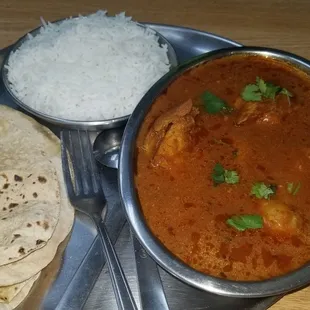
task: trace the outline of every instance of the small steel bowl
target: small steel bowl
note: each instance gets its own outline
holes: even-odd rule
[[[82,129],[92,131],[96,131],[124,126],[129,118],[129,115],[111,119],[88,121],[84,121],[65,119],[52,116],[36,110],[30,107],[26,104],[21,101],[13,92],[10,87],[10,83],[8,79],[8,69],[6,68],[11,54],[15,52],[28,38],[28,32],[14,44],[10,52],[6,57],[3,63],[2,68],[2,77],[5,88],[7,92],[14,102],[19,106],[31,114],[52,124],[57,125],[64,128],[77,129]],[[167,45],[167,55],[172,69],[178,65],[177,57],[174,49],[170,42],[162,35],[151,27],[148,26],[148,23],[136,23],[141,27],[150,29],[157,35],[158,39],[158,43],[161,45]],[[39,32],[42,26],[41,26],[29,32],[32,36],[36,36]],[[64,21],[64,19],[63,19],[52,22],[54,24],[58,24]]]
[[[184,282],[196,288],[216,294],[230,297],[249,298],[264,297],[282,294],[302,287],[310,283],[310,262],[299,269],[285,275],[262,281],[234,281],[222,279],[204,274],[197,271],[185,264],[166,248],[154,235],[149,228],[143,214],[134,183],[136,140],[140,127],[153,103],[167,88],[171,83],[184,73],[201,64],[207,62],[224,57],[234,55],[263,55],[261,56],[282,60],[296,67],[310,75],[310,62],[293,54],[273,49],[257,47],[237,47],[210,52],[194,58],[188,62],[182,65],[168,73],[155,84],[146,94],[142,99],[133,112],[126,126],[123,137],[119,161],[119,186],[123,206],[132,229],[143,246],[154,260],[169,273]]]

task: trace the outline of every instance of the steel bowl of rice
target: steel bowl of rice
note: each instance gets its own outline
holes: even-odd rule
[[[15,44],[3,63],[2,70],[2,76],[5,87],[8,93],[19,106],[31,114],[48,122],[59,126],[74,129],[85,129],[95,131],[125,125],[130,114],[149,88],[171,69],[177,66],[177,58],[173,47],[162,35],[145,25],[133,21],[123,13],[113,16],[108,16],[106,11],[99,11],[91,15],[74,17],[50,23],[41,19],[42,26],[25,35]]]

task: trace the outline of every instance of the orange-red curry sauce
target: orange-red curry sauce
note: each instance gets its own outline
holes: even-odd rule
[[[261,280],[286,273],[299,267],[310,260],[310,80],[306,75],[282,62],[258,56],[232,56],[203,64],[187,72],[171,84],[165,93],[160,96],[153,105],[142,126],[138,139],[137,171],[135,181],[144,216],[152,231],[166,247],[180,259],[198,271],[218,277],[236,280]],[[155,119],[170,109],[183,103],[190,99],[196,100],[206,89],[224,100],[235,110],[231,113],[209,114],[199,107],[199,115],[194,114],[195,126],[185,134],[190,135],[191,146],[175,156],[181,160],[167,162],[163,165],[152,163],[153,157],[145,151],[143,143]],[[293,95],[289,103],[286,96],[278,95],[274,101],[259,102],[260,105],[268,107],[265,114],[263,110],[258,117],[239,123],[241,113],[236,102],[240,99],[240,94],[247,84],[254,83],[257,76],[289,90]],[[264,228],[239,231],[227,224],[226,220],[233,215],[258,214],[264,216]],[[212,171],[216,163],[221,163],[225,168],[237,171],[240,177],[239,184],[222,184],[214,186],[212,178]],[[274,201],[285,205],[296,218],[277,222],[276,218],[268,224],[265,213],[269,211],[261,207],[265,203],[272,205]],[[253,184],[258,181],[277,185],[277,192],[269,200],[257,198],[250,194]],[[300,182],[301,186],[297,194],[293,195],[288,192],[287,187],[288,182]],[[270,104],[274,107],[270,113]]]

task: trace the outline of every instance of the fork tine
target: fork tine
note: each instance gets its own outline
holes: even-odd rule
[[[67,145],[65,141],[66,140],[64,131],[62,131],[60,132],[61,144],[61,155],[62,163],[64,178],[65,181],[68,194],[69,197],[72,197],[74,193],[74,190],[71,175],[70,171],[69,164]]]
[[[89,159],[85,157],[88,155],[87,145],[85,148],[85,141],[87,138],[87,132],[78,130],[77,135],[78,144],[79,150],[80,155],[81,153],[80,164],[80,168],[82,168],[82,177],[81,181],[83,188],[83,193],[87,195],[90,193],[91,189],[91,175],[90,177],[91,172],[89,170],[88,163]]]
[[[79,164],[81,156],[78,156],[78,154],[79,148],[76,147],[77,133],[78,132],[73,132],[69,130],[65,130],[63,136],[65,145],[67,146],[70,156],[72,165],[73,173],[74,174],[72,178],[74,179],[74,191],[77,196],[81,194],[82,188],[81,179],[82,179],[81,175],[80,166]],[[69,162],[68,160],[68,164],[69,166]]]
[[[102,192],[102,190],[100,174],[98,167],[94,158],[92,146],[89,133],[88,131],[85,131],[84,139],[82,139],[83,144],[84,156],[85,160],[87,164],[87,176],[89,180],[90,183],[87,184],[92,184],[93,191],[97,194]]]

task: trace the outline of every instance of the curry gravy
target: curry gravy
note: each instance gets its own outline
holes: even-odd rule
[[[141,127],[137,142],[137,171],[135,177],[135,182],[139,198],[146,221],[154,234],[173,254],[196,270],[213,276],[235,280],[260,280],[284,274],[301,266],[310,260],[310,79],[303,73],[283,62],[257,56],[231,56],[202,64],[188,71],[172,83],[162,95],[154,102]],[[154,156],[145,151],[144,145],[147,134],[157,118],[171,109],[191,99],[195,106],[200,95],[207,90],[226,101],[234,110],[230,113],[207,114],[198,104],[198,112],[192,113],[190,119],[195,121],[184,134],[190,135],[190,145],[179,153],[171,155],[171,160],[165,160],[165,164],[153,164]],[[275,100],[259,101],[261,116],[238,123],[241,111],[235,108],[241,92],[247,84],[254,83],[257,76],[289,90],[293,95],[290,100],[284,95],[277,95]],[[284,204],[297,219],[292,229],[273,226],[279,224],[276,218],[271,224],[266,222],[266,213],[269,207],[262,209],[262,203],[273,204],[274,201]],[[264,224],[262,228],[239,231],[227,224],[227,220],[231,215],[258,214],[263,216]],[[216,162],[224,167],[238,172],[240,178],[238,184],[229,184],[225,183],[215,186],[211,176]],[[268,199],[260,199],[250,194],[254,182],[263,182],[276,185],[276,193]],[[299,191],[294,195],[288,192],[287,184],[291,182],[301,183]],[[270,114],[270,105],[274,105]]]

